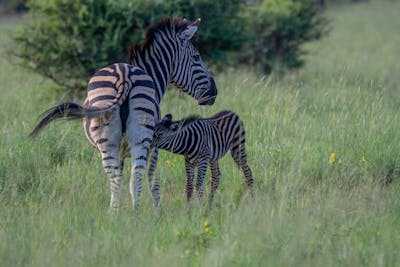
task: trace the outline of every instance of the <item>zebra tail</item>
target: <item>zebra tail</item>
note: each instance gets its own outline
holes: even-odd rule
[[[124,87],[121,87],[118,92],[118,94],[112,102],[112,104],[106,107],[89,107],[85,105],[81,105],[73,102],[64,102],[57,105],[49,109],[42,114],[43,118],[29,135],[31,137],[36,137],[44,127],[54,120],[62,118],[71,119],[81,119],[85,117],[90,119],[91,118],[101,116],[110,111],[114,110],[124,102],[129,94],[130,90],[124,90]]]
[[[91,118],[101,116],[106,113],[111,111],[114,110],[122,105],[128,97],[131,90],[128,87],[126,83],[122,84],[121,84],[118,90],[117,94],[113,100],[112,100],[110,105],[103,107],[84,106],[83,109],[83,113],[84,117]]]
[[[31,137],[36,137],[41,131],[47,125],[54,120],[62,118],[73,119],[79,119],[83,118],[85,113],[85,109],[83,106],[73,102],[63,102],[49,109],[41,115],[44,116],[38,124],[34,129],[29,135]]]

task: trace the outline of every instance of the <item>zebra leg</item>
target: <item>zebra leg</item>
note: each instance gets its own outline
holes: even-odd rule
[[[90,127],[86,132],[88,139],[91,138],[95,143],[102,156],[102,165],[110,181],[111,196],[110,201],[110,211],[118,211],[120,203],[120,191],[122,180],[123,159],[119,161],[119,151],[122,134],[121,127],[121,120],[119,115],[119,111],[114,111],[106,117],[91,119],[89,123]]]
[[[245,181],[247,183],[248,189],[249,194],[252,200],[254,200],[254,181],[252,176],[252,172],[250,168],[247,163],[247,160],[245,160],[241,166],[242,171],[244,175]]]
[[[156,175],[156,171],[158,156],[158,149],[156,148],[151,148],[149,153],[148,160],[148,169],[147,173],[149,186],[152,196],[153,200],[153,204],[155,208],[157,208],[159,204],[160,198],[160,191],[159,178],[157,174]]]
[[[132,198],[132,203],[136,210],[138,210],[140,206],[140,196],[142,189],[142,177],[145,169],[148,150],[148,146],[142,143],[140,144],[131,145],[131,163],[132,167],[130,183],[130,191]]]
[[[242,142],[236,149],[232,149],[231,154],[238,166],[242,171],[244,176],[244,179],[248,187],[248,191],[252,200],[254,200],[254,182],[251,169],[248,165],[247,160],[247,156],[244,142]]]
[[[131,166],[130,191],[134,208],[138,211],[140,204],[140,196],[142,189],[142,177],[146,167],[147,159],[148,154],[152,139],[153,134],[154,122],[154,118],[144,115],[136,113],[135,110],[131,110],[127,122],[127,138],[130,149],[131,162]]]
[[[216,161],[210,163],[211,173],[211,184],[209,200],[209,206],[211,207],[214,197],[214,196],[219,184],[220,176],[221,173],[219,167],[218,161]]]
[[[199,200],[201,201],[204,191],[203,183],[204,181],[204,177],[206,173],[208,164],[208,160],[200,160],[198,164],[198,174],[196,182],[196,189],[198,197]]]
[[[190,202],[192,195],[193,191],[193,187],[194,173],[195,170],[193,166],[187,158],[185,158],[185,162],[186,178],[185,192],[186,194],[187,202]]]
[[[110,179],[110,185],[111,193],[110,206],[109,208],[111,212],[118,212],[119,210],[120,203],[121,187],[123,180],[123,178],[122,173],[123,175],[124,160],[125,159],[121,158],[119,164],[118,170],[119,168],[119,170],[113,178],[112,174],[109,179]]]

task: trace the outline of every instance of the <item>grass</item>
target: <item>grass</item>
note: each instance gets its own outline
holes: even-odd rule
[[[247,130],[247,148],[256,183],[256,203],[240,200],[245,187],[241,175],[229,155],[221,161],[221,184],[212,211],[196,204],[191,210],[187,209],[183,193],[184,183],[183,158],[163,152],[160,156],[159,171],[162,182],[162,210],[154,211],[147,188],[142,194],[142,208],[139,216],[134,215],[125,179],[123,205],[120,214],[115,217],[108,215],[109,187],[101,166],[99,155],[88,144],[78,122],[57,122],[46,129],[35,141],[26,138],[40,113],[61,98],[51,83],[8,62],[3,55],[0,60],[0,132],[0,266],[222,266],[396,266],[400,260],[398,249],[400,245],[400,140],[399,99],[398,95],[400,67],[396,56],[400,54],[400,44],[398,12],[400,3],[372,1],[368,3],[331,8],[328,13],[332,20],[332,32],[327,38],[307,46],[307,65],[300,71],[283,77],[263,77],[246,69],[227,70],[216,76],[220,96],[213,107],[199,107],[188,97],[171,90],[162,104],[163,113],[172,113],[177,119],[190,114],[209,116],[223,109],[231,109],[241,115]],[[9,40],[4,33],[18,28],[18,21],[0,21],[0,47],[9,46]],[[335,162],[329,163],[331,153],[335,153]],[[206,232],[205,220],[209,225]]]

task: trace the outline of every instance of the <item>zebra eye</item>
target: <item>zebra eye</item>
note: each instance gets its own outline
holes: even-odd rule
[[[200,61],[200,55],[198,54],[194,55],[193,54],[193,59],[196,61]]]

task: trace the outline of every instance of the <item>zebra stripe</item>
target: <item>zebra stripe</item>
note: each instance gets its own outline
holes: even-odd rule
[[[192,24],[181,18],[177,17],[173,19],[166,18],[149,27],[146,32],[146,39],[143,44],[130,48],[130,64],[116,63],[98,70],[89,81],[87,89],[87,97],[83,105],[70,102],[62,103],[48,110],[43,118],[30,135],[35,136],[49,123],[58,118],[67,117],[75,119],[83,117],[83,128],[89,142],[100,151],[102,159],[102,165],[110,180],[111,194],[110,207],[113,211],[119,209],[120,188],[122,181],[122,172],[125,157],[131,157],[131,168],[130,190],[134,207],[138,209],[142,187],[142,176],[147,164],[149,185],[152,194],[154,206],[158,206],[160,198],[158,178],[155,174],[158,152],[156,148],[150,148],[156,122],[160,121],[160,104],[168,84],[172,83],[195,98],[200,105],[213,105],[217,92],[216,86],[211,74],[203,64],[197,50],[193,46],[190,41],[197,30],[200,20]]]
[[[217,90],[214,80],[211,74],[204,65],[197,49],[193,46],[191,42],[186,41],[182,42],[182,40],[190,40],[195,33],[200,22],[199,19],[189,27],[188,21],[177,17],[172,20],[168,19],[163,20],[155,24],[147,30],[146,39],[144,44],[132,47],[130,51],[130,64],[139,66],[145,70],[153,79],[156,89],[158,98],[162,99],[168,84],[172,83],[183,91],[196,99],[199,105],[212,105],[215,101]],[[177,41],[180,45],[176,45]],[[149,40],[152,40],[151,45]]]
[[[111,197],[110,204],[110,208],[118,211],[120,199],[120,189],[122,181],[123,162],[125,157],[130,155],[132,160],[132,173],[130,185],[130,191],[132,195],[134,207],[139,208],[139,199],[142,188],[141,177],[145,169],[147,161],[147,156],[156,121],[158,121],[160,116],[159,103],[156,96],[155,86],[151,77],[140,68],[129,64],[117,63],[104,68],[98,71],[89,82],[88,89],[88,96],[86,102],[90,107],[108,107],[110,104],[117,103],[119,108],[101,117],[84,118],[84,129],[89,141],[101,152],[103,167],[110,180]],[[124,88],[121,94],[119,88]],[[123,110],[128,108],[128,112]],[[110,80],[114,83],[110,84]],[[126,115],[122,115],[125,111]]]
[[[244,126],[238,115],[230,111],[222,111],[209,118],[203,119],[196,117],[189,117],[180,121],[172,121],[172,116],[169,114],[165,116],[161,122],[156,125],[153,139],[152,146],[185,156],[186,180],[186,189],[185,189],[187,200],[190,201],[193,189],[194,169],[198,167],[198,174],[196,184],[196,191],[200,200],[203,194],[203,181],[208,165],[210,165],[211,173],[211,187],[209,199],[210,206],[218,187],[220,176],[220,171],[218,161],[221,158],[230,150],[233,158],[243,172],[245,181],[247,184],[250,196],[254,198],[252,173],[247,161],[247,156],[245,146],[245,131]]]

